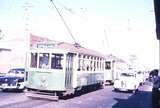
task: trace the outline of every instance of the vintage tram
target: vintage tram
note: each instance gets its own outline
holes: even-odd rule
[[[109,84],[114,84],[114,81],[117,79],[119,79],[121,73],[125,72],[129,67],[128,63],[120,58],[117,57],[111,54],[107,55],[106,54],[105,66],[104,79],[104,83],[108,85],[108,84],[111,85]]]
[[[106,69],[105,62],[105,56],[99,52],[88,49],[82,47],[78,44],[71,44],[63,42],[52,42],[48,43],[38,43],[27,52],[26,63],[26,72],[25,79],[26,85],[25,83],[27,90],[26,95],[33,97],[39,97],[53,99],[58,100],[59,96],[69,95],[82,90],[84,88],[89,86],[93,86],[97,87],[99,86],[103,86],[104,80],[104,73]]]

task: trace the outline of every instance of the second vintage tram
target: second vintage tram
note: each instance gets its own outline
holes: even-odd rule
[[[58,99],[59,97],[60,96],[73,94],[76,92],[80,91],[84,88],[88,86],[103,86],[104,80],[104,73],[108,66],[107,65],[104,55],[96,51],[84,48],[77,44],[72,44],[61,42],[51,42],[49,43],[39,43],[34,46],[27,54],[26,61],[26,87],[28,90],[27,94],[28,96],[39,97],[45,97],[49,98]]]

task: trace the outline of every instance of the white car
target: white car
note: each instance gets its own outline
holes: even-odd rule
[[[137,91],[139,86],[139,82],[137,78],[136,79],[136,74],[135,73],[131,73],[127,72],[129,73],[121,73],[119,79],[115,80],[114,85],[113,86],[115,91],[119,90],[122,91],[133,91],[133,92]]]
[[[137,78],[139,81],[140,85],[143,85],[145,83],[145,79],[144,72],[139,71],[138,73],[137,71]]]

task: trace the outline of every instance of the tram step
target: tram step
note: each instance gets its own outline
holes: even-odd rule
[[[25,95],[30,98],[44,99],[55,101],[58,101],[59,99],[59,97],[55,95],[42,94],[38,92],[39,93],[33,92],[26,92]]]

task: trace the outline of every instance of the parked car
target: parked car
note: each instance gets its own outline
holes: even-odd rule
[[[6,90],[14,90],[12,89],[18,90],[22,90],[23,91],[25,87],[24,80],[24,75],[25,69],[23,68],[13,68],[15,69],[10,69],[4,76],[0,77],[0,87],[3,91]]]
[[[145,83],[145,79],[144,72],[140,71],[138,72],[137,73],[137,78],[139,81],[140,85],[143,85]]]
[[[128,73],[121,73],[119,79],[115,80],[114,85],[113,86],[115,91],[119,90],[122,91],[133,91],[133,92],[137,91],[139,86],[139,82],[137,78],[136,77],[136,73],[126,72]]]

